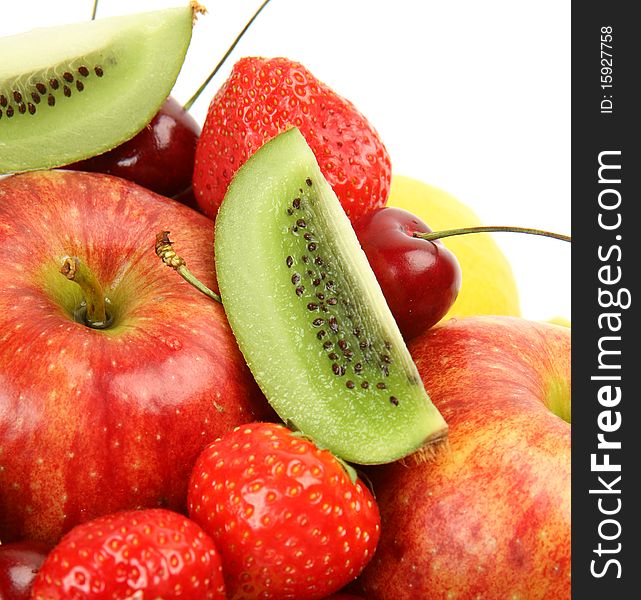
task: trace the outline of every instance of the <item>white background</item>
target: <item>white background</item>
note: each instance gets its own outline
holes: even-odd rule
[[[319,78],[356,104],[375,126],[391,154],[394,172],[415,177],[448,191],[475,210],[486,224],[530,226],[570,234],[570,1],[460,0],[272,0],[191,111],[202,125],[209,101],[229,73],[234,61],[244,55],[285,56],[302,62]],[[496,239],[512,263],[520,291],[523,316],[542,320],[557,315],[570,317],[570,244],[548,239],[514,234],[496,234]],[[202,0],[210,12],[197,23],[188,57],[173,94],[184,103],[214,67],[262,0]],[[37,27],[90,19],[94,0],[31,0],[27,2],[3,2],[0,12],[0,36]],[[179,5],[182,0],[99,0],[98,17]]]

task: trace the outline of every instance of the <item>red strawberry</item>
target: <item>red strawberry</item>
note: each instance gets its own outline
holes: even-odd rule
[[[376,131],[349,101],[339,96],[326,85],[319,81],[302,65],[285,58],[243,58],[235,64],[230,76],[211,102],[196,150],[193,186],[197,201],[202,211],[213,219],[236,170],[264,143],[290,126],[298,127],[314,152],[323,173],[332,186],[349,217],[353,220],[373,209],[384,206],[388,196],[391,177],[390,158]]]
[[[111,600],[128,598],[199,599],[226,600],[220,559],[213,542],[199,526],[180,514],[162,508],[123,512],[99,518],[77,526],[68,533],[47,557],[34,583],[31,595],[34,600],[82,599]]]
[[[317,600],[335,592],[358,575],[373,555],[379,536],[380,523],[378,509],[370,492],[359,480],[353,483],[341,464],[327,451],[318,449],[313,443],[294,434],[280,424],[256,423],[238,428],[209,445],[198,458],[189,485],[188,503],[190,516],[212,536],[221,553],[225,583],[230,597],[235,600],[272,599]]]

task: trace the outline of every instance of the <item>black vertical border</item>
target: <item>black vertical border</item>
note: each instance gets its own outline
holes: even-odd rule
[[[641,277],[640,220],[636,216],[641,199],[639,182],[641,175],[641,38],[637,21],[632,13],[636,3],[622,0],[601,2],[575,0],[572,4],[572,263],[572,574],[572,598],[580,600],[641,597],[635,580],[639,577],[641,493],[641,435],[639,418],[640,392],[637,385],[641,371],[641,331],[637,320],[638,282]],[[621,450],[598,450],[599,414],[606,409],[599,403],[598,392],[603,383],[591,378],[604,372],[598,369],[599,339],[608,334],[599,324],[599,315],[605,312],[619,312],[621,316],[620,342],[611,342],[610,348],[617,346],[621,354],[612,358],[621,363],[620,381],[612,384],[620,387],[622,396],[619,404],[609,410],[620,412],[621,426],[617,431],[605,434],[607,439],[621,441]],[[599,226],[599,193],[604,187],[598,176],[599,152],[620,150],[621,184],[615,186],[621,194],[621,227],[608,232]],[[601,27],[612,27],[613,89],[601,88]],[[599,288],[627,288],[633,301],[628,309],[604,308],[599,305]],[[592,453],[598,453],[600,463],[604,453],[610,453],[610,462],[621,465],[620,473],[593,472],[590,463]],[[621,282],[616,286],[605,286],[599,282],[599,268],[607,263],[621,268]],[[602,245],[602,256],[616,243],[622,252],[613,250],[609,262],[599,259],[598,246]],[[612,95],[612,114],[601,113],[601,101]],[[589,493],[604,488],[599,476],[621,493]],[[602,524],[607,519],[617,520],[621,533],[615,539],[602,539],[600,532],[611,538],[620,531],[613,522]],[[604,515],[599,506],[606,510],[620,509],[616,514]],[[616,485],[611,482],[619,474],[622,478]],[[612,563],[606,568],[608,558],[621,564]]]

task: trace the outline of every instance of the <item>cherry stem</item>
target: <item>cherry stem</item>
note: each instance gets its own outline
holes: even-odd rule
[[[473,227],[458,228],[426,233],[418,232],[413,232],[413,237],[431,241],[448,237],[473,233],[490,233],[497,232],[520,233],[548,237],[567,242],[571,242],[571,237],[569,236],[532,228],[505,226],[477,226]]]
[[[173,268],[186,281],[208,297],[222,304],[220,296],[214,292],[197,278],[188,268],[184,259],[176,254],[173,248],[173,243],[169,238],[169,231],[162,231],[156,235],[155,252],[167,267]]]
[[[85,324],[90,327],[98,329],[105,329],[108,325],[108,319],[106,309],[106,302],[102,287],[91,269],[90,269],[76,257],[66,257],[63,262],[60,271],[67,279],[74,282],[81,288],[86,305],[86,312],[84,315]]]
[[[187,102],[183,106],[184,110],[189,111],[198,98],[226,61],[246,32],[264,8],[269,4],[270,0],[265,0],[253,15],[243,28],[225,54],[207,78],[201,85]]]

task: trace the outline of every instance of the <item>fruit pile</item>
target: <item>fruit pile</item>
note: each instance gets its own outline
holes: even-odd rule
[[[510,287],[457,314],[485,315],[451,319],[463,276],[480,265],[458,259],[420,217],[398,206],[426,193],[436,220],[453,207],[435,208],[440,194],[417,182],[391,176],[391,158],[375,129],[356,107],[291,59],[242,58],[213,98],[202,129],[169,94],[189,44],[193,16],[203,9],[193,5],[37,33],[41,54],[32,52],[33,33],[0,40],[0,55],[13,57],[12,70],[0,69],[0,172],[11,174],[0,181],[0,493],[0,599],[125,598],[371,600],[499,598],[568,599],[570,591],[570,340],[568,328],[521,319]],[[124,90],[145,98],[122,118]],[[497,255],[489,237],[472,236],[484,253]],[[510,270],[498,252],[497,273]]]

